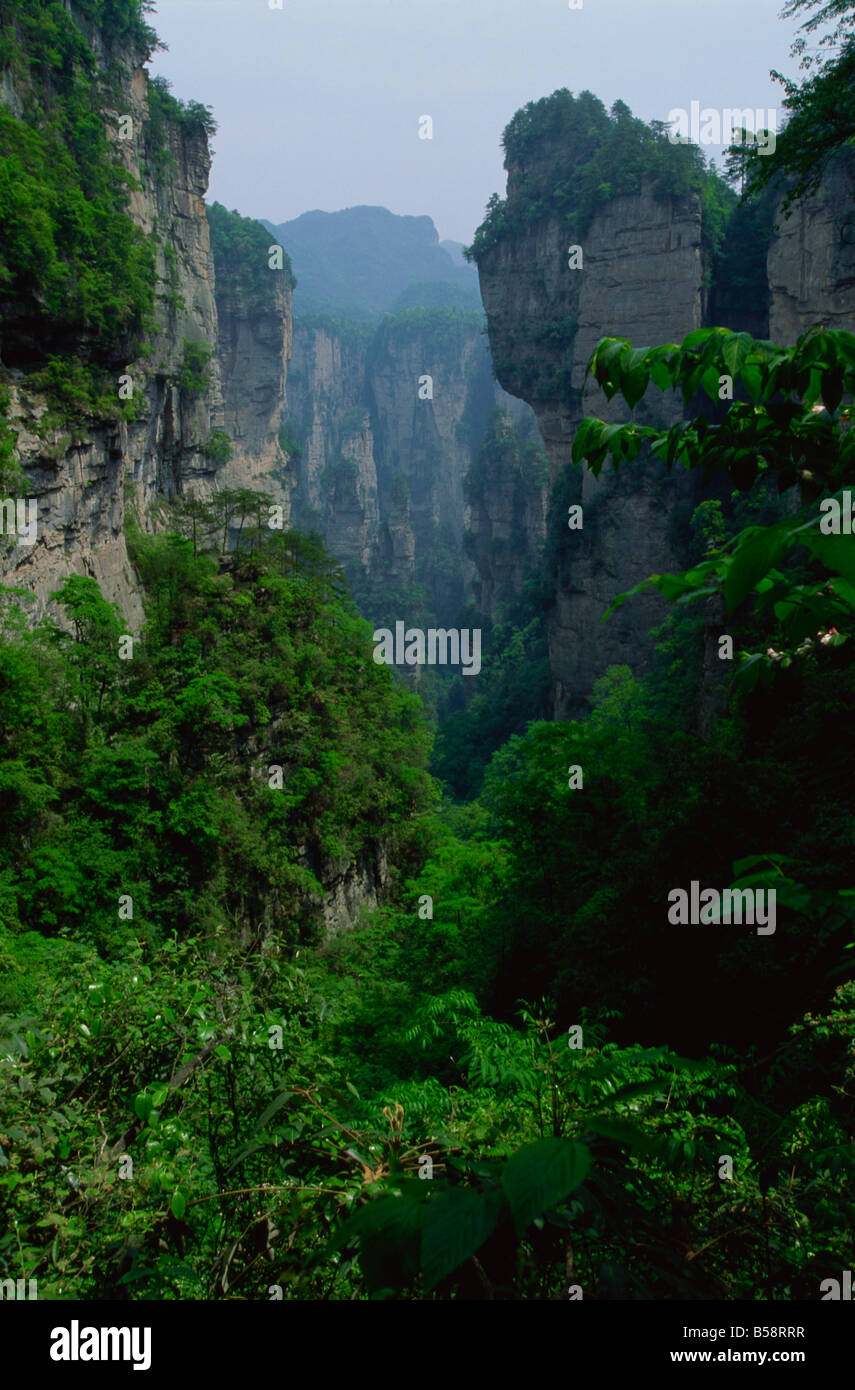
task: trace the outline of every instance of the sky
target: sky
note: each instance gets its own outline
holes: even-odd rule
[[[797,62],[788,56],[796,27],[778,18],[784,0],[583,0],[581,9],[569,8],[579,0],[280,0],[212,0],[158,0],[149,20],[169,49],[152,57],[150,69],[168,79],[176,96],[209,104],[218,122],[209,197],[248,215],[279,224],[312,209],[330,211],[361,204],[382,205],[399,214],[430,215],[441,238],[470,243],[491,193],[506,191],[500,135],[516,109],[561,87],[592,91],[609,107],[620,98],[643,120],[666,120],[672,110],[700,106],[774,109],[780,127],[782,88],[769,77],[771,68],[798,77]],[[433,139],[419,138],[420,120],[431,116]]]

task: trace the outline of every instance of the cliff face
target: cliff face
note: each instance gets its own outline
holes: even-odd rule
[[[301,529],[317,529],[334,555],[350,569],[367,571],[376,556],[379,539],[378,483],[373,431],[366,393],[366,336],[354,328],[349,332],[305,324],[297,320],[294,333],[294,347],[287,388],[287,409],[290,429],[300,449],[293,505],[294,524]],[[402,567],[405,577],[411,570],[412,554]]]
[[[439,616],[450,623],[463,600],[467,575],[459,559],[462,550],[464,515],[463,481],[472,461],[471,434],[482,431],[484,415],[492,400],[490,366],[478,323],[444,323],[441,316],[435,326],[423,326],[404,315],[383,323],[372,345],[367,384],[373,407],[378,454],[380,458],[379,497],[382,517],[380,563],[385,555],[394,556],[405,525],[413,538],[414,573],[430,578],[433,605]]]
[[[217,322],[217,358],[222,389],[222,418],[214,414],[213,423],[223,427],[232,442],[233,456],[220,470],[216,479],[219,486],[253,487],[271,494],[288,519],[293,478],[278,436],[283,416],[288,362],[293,346],[292,286],[290,273],[270,268],[270,237],[259,224],[215,205],[210,211],[214,257]]]
[[[520,414],[519,403],[505,395],[483,439],[476,462],[467,476],[467,527],[463,543],[476,571],[471,583],[473,600],[478,613],[494,620],[501,605],[520,596],[526,580],[538,571],[547,528],[548,474],[546,458],[532,413]]]
[[[504,388],[531,404],[545,445],[554,496],[561,478],[555,599],[549,626],[556,716],[570,718],[584,711],[593,681],[611,664],[626,664],[640,674],[653,656],[649,631],[666,610],[658,596],[638,598],[601,625],[601,618],[615,596],[653,572],[675,568],[678,562],[668,517],[690,486],[643,459],[618,474],[605,470],[598,481],[586,470],[569,468],[574,430],[586,413],[608,420],[625,419],[625,407],[617,400],[610,404],[593,381],[583,382],[588,359],[601,336],[623,335],[639,347],[678,340],[700,325],[702,311],[701,218],[699,200],[657,200],[647,185],[637,194],[615,198],[596,212],[587,233],[581,239],[582,269],[568,268],[571,239],[557,219],[546,218],[503,236],[479,258],[479,272],[496,372]],[[637,420],[668,425],[679,416],[679,405],[652,389],[636,409]],[[567,531],[567,507],[580,502],[583,507],[583,529]],[[508,203],[512,204],[514,181],[510,176]]]
[[[38,539],[34,546],[8,545],[0,561],[0,582],[23,587],[35,595],[34,615],[41,615],[53,591],[72,572],[95,577],[106,597],[120,606],[133,631],[143,616],[123,533],[127,506],[132,505],[143,527],[150,524],[152,502],[188,490],[204,496],[225,483],[252,483],[268,465],[284,462],[276,443],[290,330],[290,290],[283,283],[263,316],[244,314],[238,290],[223,297],[225,342],[220,342],[211,240],[204,201],[211,161],[205,130],[165,110],[152,120],[149,79],[142,65],[145,54],[132,48],[105,50],[101,33],[89,28],[71,5],[69,13],[93,50],[103,88],[103,112],[114,152],[134,183],[127,208],[131,219],[151,241],[157,258],[154,319],[146,333],[146,355],[116,368],[117,396],[120,375],[126,375],[143,400],[136,420],[75,419],[73,430],[44,424],[52,418],[48,399],[34,387],[3,342],[1,378],[11,397],[6,417],[17,434],[17,454],[26,478],[26,495],[38,502]],[[206,449],[212,426],[235,433],[235,453],[226,473]],[[24,111],[26,92],[11,70],[3,72],[0,101],[15,116]],[[213,354],[207,366],[187,383],[186,343],[207,346]],[[277,499],[287,502],[287,487]]]
[[[478,531],[482,553],[492,537],[510,537],[520,504],[511,472],[499,479],[494,468],[489,480],[483,466],[468,492],[464,483],[476,464],[496,403],[512,404],[495,382],[479,319],[443,312],[416,311],[386,318],[374,332],[349,325],[297,323],[287,390],[289,425],[301,449],[293,507],[294,525],[318,528],[328,548],[345,564],[357,588],[375,585],[372,611],[383,612],[383,604],[416,583],[422,586],[429,611],[439,620],[451,624],[478,576],[464,549],[464,534],[468,526]],[[510,583],[519,585],[525,554],[517,551]],[[540,480],[541,537],[545,488]],[[512,402],[517,416],[530,412]],[[526,532],[538,529],[533,515]]]
[[[767,269],[770,292],[770,338],[788,346],[815,324],[852,331],[855,311],[855,157],[844,151],[829,163],[816,194],[797,203],[788,219],[778,212],[777,231],[769,247]]]

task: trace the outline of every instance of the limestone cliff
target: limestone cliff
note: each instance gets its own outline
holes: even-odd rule
[[[851,331],[855,328],[855,156],[844,150],[831,160],[815,194],[795,204],[789,217],[778,211],[775,234],[768,251],[767,266],[770,295],[770,339],[791,346],[800,335],[816,324]]]
[[[545,445],[551,482],[549,638],[557,717],[571,717],[584,712],[593,682],[611,664],[628,664],[638,675],[647,669],[653,656],[651,632],[668,607],[653,595],[634,598],[604,623],[600,620],[616,595],[653,573],[681,568],[687,559],[680,534],[699,494],[696,479],[671,477],[644,456],[618,474],[607,468],[598,480],[570,463],[573,434],[585,414],[616,421],[628,418],[622,398],[609,403],[584,372],[593,348],[603,336],[624,336],[640,347],[675,341],[709,321],[789,345],[814,324],[851,329],[855,315],[855,157],[843,151],[830,162],[817,192],[784,217],[769,193],[733,211],[724,242],[715,251],[698,192],[665,188],[662,178],[637,178],[635,191],[614,195],[611,184],[626,170],[625,147],[631,122],[617,106],[584,158],[576,148],[584,133],[564,142],[555,135],[562,122],[604,118],[587,97],[559,93],[518,113],[505,132],[507,198],[494,198],[473,244],[497,376],[507,390],[531,404]],[[633,413],[637,421],[666,427],[682,414],[682,401],[650,389]],[[472,549],[484,593],[493,583],[496,559],[477,546]],[[635,152],[657,156],[649,136],[635,130]],[[583,529],[567,529],[567,508],[582,504]],[[720,613],[707,614],[708,648],[722,629]],[[708,705],[709,671],[701,678],[700,722]]]
[[[472,597],[478,614],[488,619],[495,619],[501,606],[521,596],[526,581],[539,571],[543,543],[547,534],[548,472],[543,445],[532,414],[521,416],[513,408],[513,398],[506,397],[493,416],[475,462],[466,478],[467,526],[464,543],[476,570],[472,582]]]
[[[615,198],[596,211],[584,236],[575,241],[558,218],[545,217],[501,237],[479,257],[478,265],[496,371],[503,386],[532,405],[546,449],[554,499],[561,479],[554,603],[550,617],[550,655],[555,683],[556,716],[569,718],[583,711],[594,680],[611,664],[627,664],[638,673],[652,660],[651,626],[661,619],[665,607],[657,597],[637,599],[601,625],[602,616],[615,596],[653,572],[674,568],[678,564],[669,518],[687,486],[643,459],[619,475],[604,471],[598,481],[588,471],[569,468],[574,430],[585,413],[616,420],[626,416],[619,401],[609,404],[594,383],[585,381],[586,364],[599,338],[622,334],[639,346],[679,340],[702,323],[701,209],[698,198],[658,198],[647,184],[638,193]],[[679,406],[652,389],[636,409],[636,419],[668,425],[677,417]],[[567,532],[567,507],[578,502],[583,505],[583,530]],[[570,244],[582,246],[581,268],[570,269]],[[514,179],[509,176],[509,204],[513,199]]]
[[[289,271],[276,268],[275,248],[261,225],[215,204],[208,210],[214,256],[217,321],[217,356],[222,387],[222,426],[232,442],[232,458],[218,471],[217,485],[255,487],[271,494],[289,515],[292,478],[287,457],[278,439],[283,416],[288,361],[292,350],[292,278]]]
[[[238,283],[227,284],[221,294],[225,340],[220,339],[211,239],[204,201],[211,161],[205,123],[152,83],[145,68],[147,49],[138,43],[110,41],[70,4],[65,10],[94,57],[94,80],[114,159],[126,170],[130,185],[127,213],[152,246],[155,259],[154,307],[141,356],[112,363],[117,396],[122,382],[139,397],[136,419],[104,419],[103,414],[78,410],[72,423],[59,419],[45,393],[33,385],[32,357],[8,331],[0,340],[0,385],[9,391],[8,422],[17,435],[17,456],[25,475],[26,494],[38,503],[38,539],[34,546],[7,543],[0,561],[0,582],[20,586],[35,595],[34,616],[43,612],[52,592],[71,572],[92,574],[107,598],[119,604],[133,630],[143,614],[123,535],[127,506],[132,505],[142,526],[154,525],[155,500],[189,490],[205,496],[224,483],[252,483],[267,469],[284,463],[277,441],[290,329],[290,268],[286,265],[263,313],[243,307]],[[29,104],[25,67],[4,69],[0,89],[2,108],[19,120]],[[226,473],[210,442],[212,428],[225,429],[235,437],[234,455]],[[63,345],[85,360],[91,351],[84,326],[75,340]],[[290,489],[280,487],[277,500],[287,501]]]
[[[380,616],[405,601],[412,612],[413,585],[419,586],[427,614],[449,625],[470,596],[477,576],[463,539],[468,526],[477,528],[481,550],[512,536],[517,501],[511,472],[501,479],[476,466],[496,404],[510,406],[518,419],[531,413],[505,395],[494,380],[480,317],[441,310],[413,310],[385,317],[376,329],[330,320],[298,321],[287,389],[289,428],[300,451],[292,516],[297,527],[318,529],[332,553],[344,563],[367,612]],[[520,585],[524,562],[531,559],[527,546],[514,550],[513,563],[498,587]],[[545,478],[539,484],[542,541]],[[535,503],[529,530],[536,532]],[[471,472],[476,481],[467,490],[466,481]]]
[[[356,325],[295,321],[293,355],[287,384],[287,411],[297,478],[292,517],[297,528],[318,530],[330,550],[351,571],[367,571],[377,552],[379,537],[378,483],[373,428],[366,393],[366,365],[367,335]],[[410,573],[412,556],[404,565],[404,574]]]

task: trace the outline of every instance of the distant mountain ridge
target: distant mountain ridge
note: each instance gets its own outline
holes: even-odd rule
[[[294,299],[295,314],[335,313],[372,322],[397,306],[403,295],[406,306],[425,303],[425,307],[482,308],[476,270],[463,261],[459,242],[441,241],[430,216],[396,215],[384,207],[359,206],[334,212],[310,211],[279,225],[260,219],[290,255],[298,283]]]

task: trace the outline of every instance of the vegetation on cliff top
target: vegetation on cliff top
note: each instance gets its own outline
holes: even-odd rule
[[[215,264],[216,289],[218,296],[239,293],[249,310],[263,310],[269,307],[274,276],[283,275],[286,286],[292,289],[296,287],[291,261],[286,252],[282,251],[283,271],[271,271],[269,262],[271,245],[279,245],[260,222],[240,215],[236,210],[229,211],[218,202],[206,206]]]
[[[801,35],[792,46],[791,54],[801,58],[801,66],[808,74],[800,83],[773,71],[772,76],[783,86],[786,122],[777,139],[775,151],[768,158],[743,157],[746,167],[746,193],[755,194],[771,187],[782,196],[782,210],[787,216],[794,203],[817,190],[830,159],[841,151],[851,152],[855,136],[855,2],[851,0],[790,0],[783,12],[786,17],[804,16]],[[808,43],[826,24],[831,27],[820,37],[817,49],[809,52]],[[732,157],[739,158],[739,150],[733,150]]]
[[[711,225],[727,191],[706,167],[704,156],[695,146],[670,143],[664,122],[646,124],[633,116],[626,104],[618,100],[608,113],[603,103],[588,90],[575,97],[566,89],[560,89],[550,96],[530,103],[516,113],[504,131],[505,166],[509,174],[509,195],[504,201],[495,193],[488,202],[487,213],[465,255],[476,262],[500,239],[546,217],[557,217],[572,235],[584,235],[598,207],[620,195],[640,192],[643,182],[651,181],[655,197],[681,199],[705,193]]]

